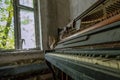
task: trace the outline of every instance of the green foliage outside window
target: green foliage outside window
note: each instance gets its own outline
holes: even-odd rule
[[[13,2],[12,1],[14,0],[0,0],[0,49],[14,49],[14,31],[13,16]]]

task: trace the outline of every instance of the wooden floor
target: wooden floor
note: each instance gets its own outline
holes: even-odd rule
[[[52,75],[52,73],[48,73],[41,75],[30,78],[24,80],[53,80]]]

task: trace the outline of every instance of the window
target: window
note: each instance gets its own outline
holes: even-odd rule
[[[35,27],[34,12],[34,8],[33,4],[34,4],[33,0],[19,0],[19,7],[17,8],[21,11],[19,12],[20,14],[19,13],[20,19],[20,27],[21,33],[20,31],[21,35],[20,37],[21,37],[20,41],[21,39],[20,45],[21,43],[20,47],[23,49],[25,49],[36,48],[36,44],[35,31]]]
[[[39,29],[38,25],[40,25],[36,22],[38,22],[38,19],[35,17],[38,15],[37,12],[37,0],[13,0],[16,1],[15,7],[16,5],[16,10],[17,10],[15,14],[16,14],[16,20],[15,20],[18,25],[15,25],[18,27],[16,28],[18,32],[17,32],[16,36],[17,44],[16,42],[17,46],[16,44],[17,49],[35,49],[40,47],[39,45],[40,43],[38,35],[39,37]]]
[[[39,38],[41,37],[38,37],[40,33],[39,34],[39,29],[38,25],[39,27],[38,20],[40,20],[35,17],[37,16],[38,18],[37,14],[38,16],[37,9],[37,0],[0,0],[0,15],[1,13],[0,18],[0,48],[9,49],[15,49],[13,48],[20,49],[33,49],[40,48]]]
[[[26,49],[31,48],[36,48],[36,44],[35,35],[35,29],[34,16],[34,12],[22,9],[20,11],[20,21],[21,35],[21,39],[23,40],[22,45],[22,47],[23,49],[28,48]]]
[[[14,21],[13,14],[13,1],[11,0],[0,0],[0,49],[14,49],[15,48],[14,45],[14,26],[13,19]]]
[[[22,5],[27,6],[33,8],[33,0],[21,0],[19,1],[20,5]]]

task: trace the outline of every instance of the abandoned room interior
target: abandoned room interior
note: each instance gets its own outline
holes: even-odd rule
[[[0,0],[0,80],[120,80],[120,0]]]

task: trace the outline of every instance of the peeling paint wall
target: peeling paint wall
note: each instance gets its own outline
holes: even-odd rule
[[[81,14],[86,10],[97,1],[99,0],[69,0],[70,2],[70,18],[71,20],[75,18]]]
[[[99,0],[40,0],[41,12],[41,21],[43,40],[43,47],[44,49],[48,49],[48,36],[52,36],[57,37],[58,33],[57,32],[58,28],[63,27],[66,25],[72,20],[81,14],[93,4],[97,1]]]
[[[70,21],[70,9],[69,5],[70,7],[69,0],[56,0],[57,8],[57,15],[58,27],[63,27],[69,23]]]

